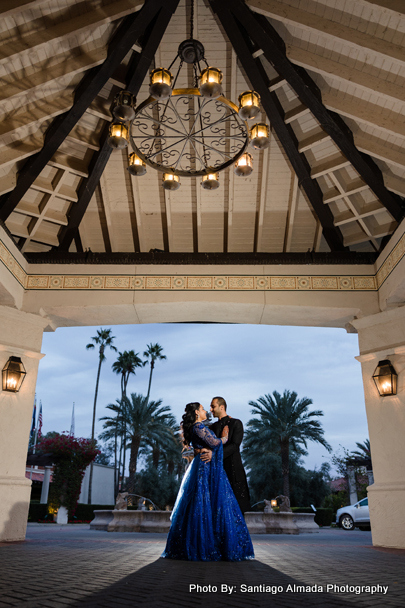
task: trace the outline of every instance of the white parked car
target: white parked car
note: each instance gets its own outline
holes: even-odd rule
[[[353,505],[343,507],[337,510],[336,517],[336,524],[345,530],[352,530],[356,527],[363,529],[370,529],[370,520],[368,502],[368,498],[365,498]]]

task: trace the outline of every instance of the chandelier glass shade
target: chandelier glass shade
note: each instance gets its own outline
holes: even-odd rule
[[[162,182],[164,189],[169,190],[177,190],[180,186],[181,184],[179,175],[172,173],[164,173]]]
[[[234,173],[238,176],[248,177],[252,173],[253,169],[253,159],[250,153],[245,153],[236,161],[234,168]]]
[[[252,147],[257,150],[261,150],[267,148],[270,144],[269,132],[269,128],[267,124],[263,123],[257,123],[251,128],[250,133],[250,142]]]
[[[209,190],[214,190],[218,188],[219,186],[219,174],[217,173],[212,173],[202,176],[202,180],[201,184],[204,189]]]
[[[239,113],[240,117],[244,120],[250,120],[256,117],[260,110],[260,98],[259,94],[254,91],[246,91],[239,96]]]
[[[139,158],[135,152],[134,152],[130,154],[129,159],[129,163],[128,170],[131,175],[137,176],[141,176],[145,174],[146,172],[146,165],[144,161],[140,158]]]
[[[108,144],[114,149],[122,149],[127,147],[129,142],[128,128],[125,123],[115,121],[111,123],[109,129]]]
[[[173,77],[170,71],[163,68],[157,68],[151,72],[150,77],[150,86],[149,90],[152,97],[157,100],[161,100],[168,99],[172,93],[172,89]]]

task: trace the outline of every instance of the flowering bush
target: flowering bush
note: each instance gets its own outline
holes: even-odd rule
[[[81,438],[75,438],[67,434],[60,434],[53,437],[46,438],[42,438],[37,446],[38,451],[48,454],[52,454],[55,459],[53,477],[53,481],[50,487],[49,500],[50,507],[57,509],[61,506],[65,506],[68,510],[70,518],[74,516],[81,489],[81,485],[85,470],[89,464],[93,461],[100,452],[96,447],[96,442],[89,439]]]

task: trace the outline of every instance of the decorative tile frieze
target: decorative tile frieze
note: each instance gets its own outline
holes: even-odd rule
[[[7,269],[16,279],[23,287],[26,287],[27,275],[24,270],[3,242],[0,239],[0,260]]]
[[[319,275],[225,275],[100,275],[63,275],[27,274],[4,243],[0,239],[0,261],[22,286],[28,290],[53,290],[140,291],[144,290],[171,291],[181,290],[186,291],[377,291],[389,275],[405,255],[405,233],[385,260],[375,275],[351,275],[347,276]]]
[[[405,233],[401,238],[397,244],[387,257],[377,272],[376,275],[377,288],[379,289],[389,275],[405,255]]]

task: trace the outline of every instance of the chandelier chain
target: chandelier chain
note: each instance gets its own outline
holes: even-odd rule
[[[194,0],[191,0],[191,8],[190,27],[190,39],[193,40],[194,28]]]

